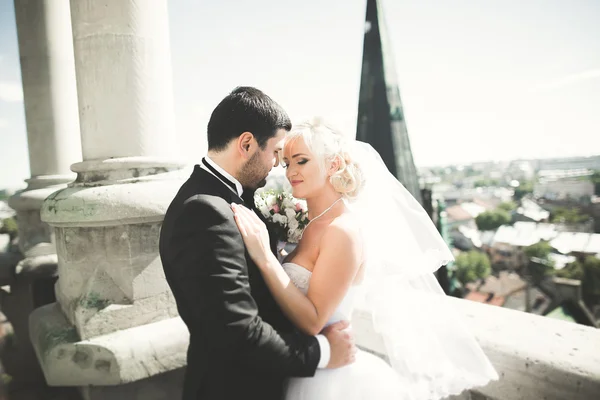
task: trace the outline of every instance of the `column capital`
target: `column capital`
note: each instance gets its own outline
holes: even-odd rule
[[[77,178],[71,186],[75,187],[133,183],[154,179],[162,179],[161,174],[182,169],[185,165],[184,163],[170,159],[156,157],[138,156],[136,157],[121,157],[98,160],[89,160],[73,164],[70,168],[77,174]]]
[[[10,207],[17,211],[23,211],[40,210],[44,201],[49,195],[58,190],[65,188],[69,182],[72,182],[75,178],[75,174],[66,174],[64,175],[45,175],[33,177],[25,180],[28,185],[26,188],[16,193],[8,199],[8,203]]]
[[[97,169],[93,170],[77,169],[85,163],[78,163],[74,169],[78,170],[78,179],[63,189],[55,192],[46,198],[41,209],[41,219],[53,227],[94,227],[161,222],[168,207],[189,171],[181,169],[183,164],[167,163],[157,163],[144,165],[140,163],[124,163],[116,160],[114,165],[127,166],[121,169]]]

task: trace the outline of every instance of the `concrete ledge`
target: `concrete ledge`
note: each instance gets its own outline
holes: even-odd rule
[[[56,302],[35,310],[30,316],[30,337],[47,382],[51,386],[113,386],[138,381],[181,368],[185,366],[189,337],[188,329],[179,317],[124,330],[82,341],[78,337],[75,329],[64,316]]]
[[[497,399],[536,399],[557,400],[561,399],[578,400],[598,399],[600,395],[600,330],[576,324],[503,308],[457,299],[451,299],[490,358],[500,376],[500,380],[489,384],[479,392],[489,397]]]
[[[454,298],[448,298],[471,330],[501,377],[476,391],[492,399],[530,400],[535,399],[558,400],[597,400],[600,396],[600,330],[580,325],[526,313]],[[369,315],[357,310],[353,319],[353,327],[358,345],[379,355],[384,353],[384,346],[380,336],[373,331]]]
[[[596,400],[600,391],[600,330],[512,310],[451,298],[453,304],[468,326],[473,332],[500,375],[500,379],[476,391],[490,399],[515,400],[545,399],[550,400]],[[140,380],[185,366],[189,336],[186,326],[178,317],[82,341],[78,340],[74,328],[68,323],[57,305],[49,305],[36,310],[30,317],[31,337],[48,383],[55,386],[116,385]],[[383,344],[370,325],[370,315],[357,310],[353,319],[353,327],[359,346],[375,353],[384,354]]]
[[[141,180],[118,184],[91,186],[72,186],[53,193],[44,201],[41,211],[41,220],[55,227],[88,227],[161,222],[163,218],[167,208],[183,182],[184,178],[179,170],[155,175],[151,178],[147,177]]]

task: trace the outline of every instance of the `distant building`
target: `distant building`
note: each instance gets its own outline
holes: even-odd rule
[[[472,228],[476,228],[475,219],[478,215],[486,211],[485,207],[473,202],[465,202],[451,206],[446,209],[448,225],[449,230],[455,229],[459,226],[467,226]]]
[[[481,303],[491,305],[498,306],[502,306],[506,300],[504,297],[495,295],[494,293],[484,293],[476,291],[470,291],[464,298],[464,299]]]
[[[465,288],[470,291],[463,297],[468,300],[535,314],[595,327],[600,327],[598,319],[582,300],[581,281],[552,277],[537,285],[533,285],[514,272],[503,271],[497,276],[492,275],[481,281],[468,283]]]
[[[470,283],[466,286],[470,291],[464,298],[469,300],[516,310],[530,312],[541,315],[551,303],[551,298],[547,295],[538,287],[532,286],[525,280],[516,273],[507,271],[501,271],[498,276],[490,275],[482,282]]]
[[[584,302],[582,297],[581,282],[576,280],[554,277],[543,284],[544,290],[552,293],[552,302],[546,309],[543,315],[548,317],[589,326],[600,328],[600,322]]]
[[[503,187],[491,187],[461,188],[449,183],[437,183],[432,186],[432,191],[434,199],[443,199],[448,207],[457,204],[467,202],[473,202],[477,204],[482,205],[488,209],[492,209],[501,203],[512,200],[514,191]]]
[[[549,257],[553,264],[554,269],[557,270],[563,269],[565,266],[577,260],[575,256],[561,254],[559,253],[551,253],[550,252]]]
[[[502,307],[515,310],[532,313],[538,315],[544,315],[548,306],[551,304],[551,298],[536,286],[530,285],[520,290],[515,292],[508,297]]]
[[[474,249],[482,249],[482,244],[480,232],[478,231],[476,227],[472,227],[465,225],[459,225],[449,233],[452,240],[453,245],[457,248],[463,251],[468,251]]]
[[[504,225],[498,228],[491,243],[489,253],[492,264],[511,269],[518,269],[525,265],[527,261],[523,248],[537,243],[542,240],[548,241],[554,238],[558,233],[555,226],[552,224],[528,222],[517,222],[513,225]]]
[[[535,168],[532,162],[528,161],[518,160],[510,163],[505,172],[505,174],[509,175],[512,179],[520,180],[530,180],[534,178],[535,174]]]
[[[564,255],[571,255],[581,259],[591,255],[594,256],[600,254],[600,234],[577,232],[560,232],[550,241],[550,245],[558,252]]]
[[[537,170],[568,170],[579,169],[600,170],[600,156],[592,156],[590,157],[575,157],[561,158],[541,159],[535,161],[535,166]]]
[[[513,293],[526,287],[527,282],[520,277],[517,273],[508,271],[501,271],[497,276],[491,275],[481,281],[469,283],[466,285],[469,290],[488,294],[492,293],[498,296],[505,297],[509,296]]]
[[[534,185],[534,197],[538,198],[542,198],[550,200],[568,200],[589,203],[591,198],[594,194],[594,185],[589,179],[555,179],[553,180],[542,180]]]
[[[513,221],[539,222],[549,222],[550,212],[544,209],[532,200],[527,198],[523,198],[520,205],[513,213],[512,217]]]

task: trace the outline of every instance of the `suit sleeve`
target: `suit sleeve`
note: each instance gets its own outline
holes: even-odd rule
[[[181,216],[175,222],[174,232],[179,232],[171,238],[170,246],[176,249],[173,265],[177,268],[176,278],[180,293],[191,309],[191,318],[195,329],[199,330],[204,340],[209,340],[213,347],[223,358],[246,365],[253,370],[284,376],[313,376],[320,358],[319,344],[316,338],[296,332],[283,334],[276,331],[259,317],[257,305],[252,297],[243,241],[228,205],[224,203],[216,207],[204,199],[188,201]]]

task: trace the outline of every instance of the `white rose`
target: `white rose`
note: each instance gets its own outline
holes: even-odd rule
[[[265,199],[265,204],[269,207],[271,207],[276,204],[276,197],[273,195],[268,195]]]
[[[288,219],[287,217],[280,214],[276,214],[271,218],[273,218],[273,222],[278,223],[282,225],[286,225],[288,221]]]
[[[298,221],[294,218],[290,219],[289,218],[288,226],[290,230],[297,230],[297,229],[299,225]]]
[[[301,231],[297,230],[289,230],[288,233],[288,241],[291,243],[295,243],[299,242],[301,235]]]
[[[267,207],[264,203],[257,206],[262,214],[265,218],[269,218],[271,215],[268,207]]]
[[[285,213],[288,219],[291,220],[295,220],[296,216],[296,212],[295,209],[291,208],[285,208]]]
[[[285,199],[284,197],[282,204],[285,209],[290,208],[295,209],[295,205],[293,202],[293,201],[286,197]]]

